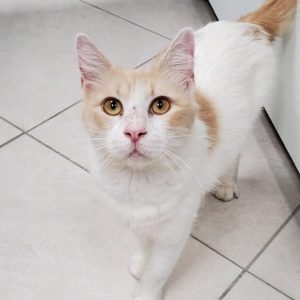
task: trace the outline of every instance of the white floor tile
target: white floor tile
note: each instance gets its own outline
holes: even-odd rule
[[[19,134],[21,133],[21,131],[12,126],[6,122],[0,119],[0,145],[1,145],[7,141],[13,138]]]
[[[144,0],[134,0],[130,1],[114,0],[107,1],[105,0],[88,0],[86,1],[116,14],[140,25],[171,38],[181,29],[185,27],[191,27],[195,29],[202,27],[208,23],[215,20],[209,6],[206,1],[201,0],[197,1],[189,0],[182,1],[178,0],[154,0],[150,1]]]
[[[249,274],[245,274],[227,295],[224,299],[229,300],[258,300],[286,300],[290,298],[288,298],[271,287]]]
[[[0,299],[11,300],[55,300],[59,299],[86,300],[130,300],[136,282],[127,272],[127,262],[135,247],[135,242],[124,227],[103,203],[89,174],[27,136],[23,136],[0,149]],[[80,99],[82,92],[73,41],[77,32],[84,32],[91,36],[105,55],[115,63],[125,67],[133,67],[143,62],[154,55],[170,42],[165,38],[77,0],[53,0],[49,1],[31,0],[2,0],[0,4],[0,80],[1,96],[0,107],[1,115],[24,129],[28,129]],[[225,204],[210,196],[203,211],[195,224],[194,235],[241,265],[246,266],[298,204],[300,191],[299,178],[269,125],[262,117],[243,153],[239,178],[241,198]],[[190,239],[168,283],[166,290],[166,300],[193,300],[197,299],[216,300],[240,272],[239,268],[197,241]],[[206,1],[155,0],[151,1],[141,0],[124,1],[118,0],[85,0],[100,7],[167,37],[173,37],[179,29],[189,25],[196,29],[214,19]],[[300,250],[300,211],[252,266],[250,271],[294,298],[300,298]],[[80,103],[33,130],[31,134],[88,169],[87,136],[81,120]],[[224,299],[284,300],[288,298],[249,274],[245,274]],[[0,119],[0,145],[22,132]]]
[[[83,124],[81,116],[81,102],[53,119],[33,130],[31,133],[33,135],[65,155],[83,166],[89,169],[88,149],[87,144],[88,140],[88,136]]]
[[[250,269],[250,271],[257,275],[286,293],[296,299],[300,299],[300,210],[296,215],[279,234],[265,251],[258,259]]]
[[[184,252],[176,267],[167,287],[165,298],[165,300],[193,300],[198,299],[215,300],[220,296],[233,280],[240,272],[241,270],[231,263],[209,249],[193,239],[190,239]]]
[[[133,67],[150,58],[167,45],[167,40],[129,23],[76,0],[56,1],[46,4],[41,1],[32,0],[21,5],[6,1],[0,4],[1,15],[0,20],[0,81],[1,93],[0,110],[2,115],[23,129],[28,129],[67,106],[81,98],[80,78],[75,52],[74,42],[76,33],[84,32],[92,37],[103,53],[115,63],[127,67]]]
[[[297,179],[284,171],[286,167],[278,162],[277,168],[281,166],[280,178],[276,177],[271,166],[273,158],[269,155],[276,157],[276,150],[270,140],[258,143],[256,138],[253,134],[247,144],[242,154],[238,180],[240,192],[240,198],[226,203],[220,201],[209,195],[204,208],[195,225],[194,233],[198,238],[202,240],[242,266],[246,266],[267,241],[286,219],[299,202],[298,191],[300,188],[297,184]],[[264,131],[263,124],[259,123],[258,128],[262,135]],[[269,148],[267,155],[261,150],[261,146]]]
[[[101,201],[91,180],[90,175],[28,137],[24,136],[1,149],[0,156],[1,171],[7,175],[1,179],[2,187],[0,205],[0,241],[1,245],[0,260],[0,299],[89,299],[130,300],[136,282],[130,276],[127,271],[127,261],[135,245],[128,233]],[[197,298],[214,299],[220,294],[240,271],[237,267],[194,240],[190,240],[173,274],[166,291],[166,299],[181,299],[192,300]]]
[[[1,149],[0,156],[1,174],[5,174],[1,179],[0,222],[0,298],[8,300],[69,299],[97,299],[120,300],[130,299],[135,282],[129,275],[127,271],[127,260],[132,251],[133,243],[124,229],[100,201],[88,174],[51,151],[27,137],[22,137]]]

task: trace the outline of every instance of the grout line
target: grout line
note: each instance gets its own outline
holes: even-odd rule
[[[35,129],[41,125],[45,123],[59,115],[69,109],[73,107],[82,101],[80,100],[79,100],[74,103],[66,107],[60,111],[49,117],[36,125],[29,129],[25,131],[27,133]]]
[[[28,133],[25,134],[37,142],[41,144],[47,148],[51,150],[60,156],[64,158],[78,167],[85,171],[89,173],[89,170],[83,166],[71,159],[55,149],[40,140],[32,135]]]
[[[137,69],[149,62],[157,56],[158,55],[155,55],[145,61],[141,63],[135,67],[133,68],[136,69]]]
[[[0,115],[0,119],[1,119],[12,126],[21,131],[24,133],[25,131],[21,128],[5,118],[1,116]]]
[[[105,9],[99,7],[95,5],[90,3],[83,0],[79,0],[79,1],[88,5],[95,8],[100,10],[111,15],[120,19],[131,24],[141,28],[147,31],[164,38],[170,40],[172,39],[170,38],[152,30],[142,26],[136,23],[126,19],[120,16]]]
[[[51,116],[34,126],[27,130],[25,130],[21,128],[15,124],[5,118],[1,116],[0,115],[0,119],[1,119],[12,126],[21,131],[22,131],[23,135],[25,133],[27,133],[35,129],[41,125],[52,119],[57,116],[81,102],[81,100],[79,100],[66,107],[60,111]]]
[[[294,216],[298,211],[300,208],[300,204],[298,204],[294,210],[290,215],[285,221],[277,230],[266,243],[245,268],[248,272],[248,270],[254,263],[258,258],[271,243],[278,235],[289,222]]]
[[[226,256],[224,255],[220,252],[204,242],[192,234],[191,233],[191,238],[192,238],[198,242],[202,244],[211,250],[224,258],[236,266],[243,270],[244,269],[241,265],[237,264],[237,263]]]
[[[37,138],[29,133],[28,132],[33,129],[49,120],[73,106],[82,100],[80,100],[67,107],[53,116],[42,122],[36,126],[32,128],[27,131],[22,130],[21,128],[14,124],[10,121],[0,116],[0,118],[9,124],[23,132],[3,144],[0,147],[1,148],[6,145],[10,143],[20,137],[24,135],[28,136],[29,137],[47,148],[51,150],[57,154],[70,162],[85,171],[89,173],[90,173],[88,169],[78,163],[47,144]]]
[[[228,287],[221,295],[218,299],[219,300],[224,299],[225,297],[231,290],[235,285],[242,277],[246,272],[246,270],[242,270],[242,271],[231,283]]]
[[[8,144],[12,142],[18,138],[24,135],[26,133],[23,132],[21,133],[7,141],[0,145],[0,149]]]
[[[265,250],[272,242],[284,228],[290,221],[300,209],[300,204],[298,204],[291,214],[289,216],[275,232],[271,237],[261,249],[249,263],[244,269],[238,276],[238,277],[233,280],[233,281],[229,286],[221,295],[218,299],[219,300],[224,299],[224,298],[230,291],[234,286],[240,279],[250,268]]]
[[[285,293],[269,283],[263,279],[259,277],[253,273],[249,271],[246,272],[248,273],[265,284],[272,288],[283,295],[287,297],[287,298],[291,300],[295,300],[295,299]]]

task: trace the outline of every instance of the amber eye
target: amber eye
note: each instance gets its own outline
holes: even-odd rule
[[[162,96],[155,98],[152,102],[150,106],[150,111],[155,114],[160,115],[164,114],[169,111],[169,110],[171,106],[170,100],[166,97]]]
[[[109,97],[104,100],[102,105],[104,112],[108,114],[109,115],[113,116],[120,115],[122,112],[122,105],[120,101],[112,97]]]

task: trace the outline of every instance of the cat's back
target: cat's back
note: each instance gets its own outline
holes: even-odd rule
[[[239,152],[261,107],[268,97],[272,89],[272,85],[274,81],[275,67],[275,53],[273,44],[268,40],[268,35],[261,27],[251,24],[239,22],[227,22],[223,21],[209,24],[203,28],[195,32],[195,84],[197,89],[211,102],[211,106],[214,111],[217,134],[217,146],[215,149],[214,161],[216,165],[222,165],[222,161],[232,161]]]
[[[273,45],[268,38],[268,34],[262,27],[252,24],[240,22],[234,22],[220,21],[211,23],[195,32],[195,85],[214,98],[224,97],[233,93],[242,92],[251,88],[251,83],[254,84],[256,89],[262,88],[268,84],[268,79],[272,80],[272,75],[274,68],[274,49]],[[265,81],[261,82],[255,79],[265,76]]]

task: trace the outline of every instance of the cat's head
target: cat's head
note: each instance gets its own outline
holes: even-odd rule
[[[179,33],[166,50],[161,53],[146,67],[133,70],[125,70],[115,66],[107,59],[85,35],[78,35],[76,43],[82,86],[85,92],[83,107],[84,122],[91,138],[97,154],[107,163],[114,163],[135,168],[143,168],[155,164],[162,164],[183,148],[186,144],[186,140],[193,125],[195,114],[195,103],[193,98],[194,82],[194,38],[192,30],[186,29]]]

